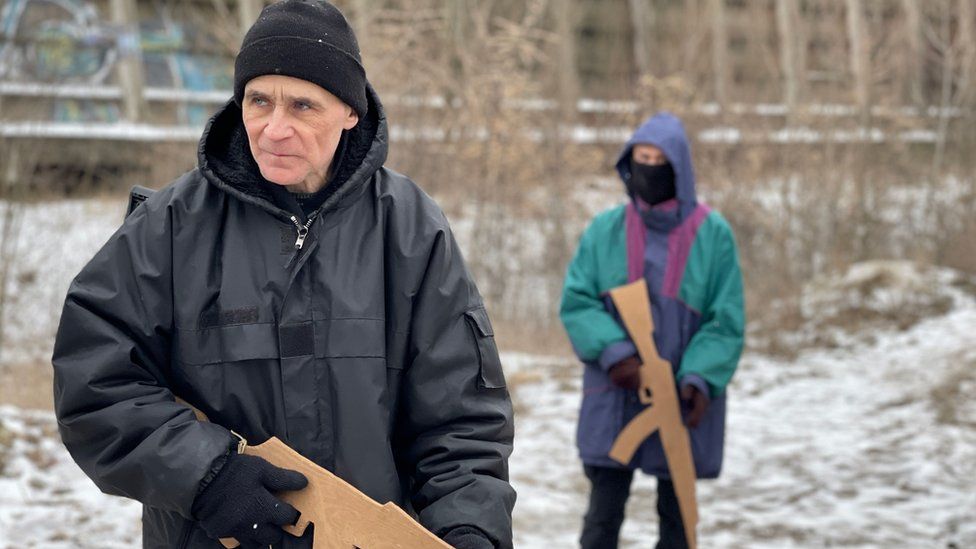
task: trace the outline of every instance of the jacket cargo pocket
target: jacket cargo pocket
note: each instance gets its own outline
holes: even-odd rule
[[[482,306],[465,312],[467,320],[473,331],[478,348],[480,371],[479,387],[492,389],[505,387],[505,380],[489,318],[486,311]]]

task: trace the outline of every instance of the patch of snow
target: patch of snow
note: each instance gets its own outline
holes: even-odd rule
[[[194,142],[199,141],[203,127],[151,125],[125,122],[109,123],[67,122],[2,122],[0,126],[0,138],[27,138],[91,139],[155,142],[164,141],[189,141]]]
[[[739,128],[731,127],[715,127],[703,130],[698,133],[698,141],[703,143],[718,144],[734,144],[741,143],[743,139],[743,133]]]
[[[812,349],[791,360],[747,352],[731,385],[724,471],[719,480],[699,482],[699,546],[767,548],[796,547],[976,547],[976,407],[966,395],[976,386],[976,351],[971,342],[976,320],[976,302],[971,295],[959,294],[950,311],[922,320],[907,331],[892,328],[870,329],[874,342],[841,349]],[[572,445],[578,405],[580,366],[568,357],[562,361],[539,359],[537,381],[519,384],[513,390],[517,411],[515,454],[512,459],[512,479],[520,494],[516,509],[516,547],[570,547],[576,544],[589,489]],[[654,481],[638,474],[622,535],[622,547],[649,547],[657,537]],[[920,274],[905,266],[891,266],[900,282],[890,285],[889,292],[913,292]],[[845,287],[870,278],[877,266],[862,266],[828,286]],[[946,283],[951,274],[941,270],[934,277]]]
[[[970,279],[952,271],[898,262],[870,262],[810,285],[803,303],[804,313],[814,318],[835,315],[910,315],[914,309],[925,312],[908,326],[870,323],[848,327],[850,345],[808,347],[790,358],[759,353],[751,342],[730,387],[724,472],[720,479],[698,483],[700,547],[735,548],[976,546],[976,401],[968,397],[976,390],[976,348],[972,344],[976,320],[976,293]],[[60,443],[52,414],[2,406],[0,418],[0,547],[139,547],[139,504],[101,494],[74,464]],[[589,490],[574,445],[582,368],[573,357],[502,352],[516,413],[515,450],[510,462],[512,483],[520,493],[514,517],[517,548],[575,547]],[[52,295],[33,293],[23,299],[61,300],[66,284],[65,272],[73,274],[119,223],[122,205],[67,200],[65,215],[51,216],[52,205],[31,206],[24,215],[63,219],[64,241],[20,252],[35,253],[18,265],[54,265],[44,260],[53,256],[70,265],[58,273],[38,272],[34,283],[18,287],[18,292],[37,292],[32,286],[52,285]],[[648,547],[657,536],[654,480],[637,474],[622,535],[622,548]],[[461,235],[472,229],[457,222]],[[949,299],[937,308],[925,305]]]
[[[899,135],[899,140],[909,143],[935,143],[939,137],[937,131],[918,129],[901,132]]]
[[[50,358],[61,309],[70,282],[73,278],[122,223],[126,204],[126,197],[119,197],[117,202],[98,200],[66,200],[34,203],[14,206],[20,219],[13,259],[7,279],[3,347],[0,357],[4,363],[24,363],[47,362]],[[0,202],[0,218],[11,204]],[[4,238],[0,224],[0,239]]]
[[[141,505],[134,501],[101,493],[73,462],[61,443],[52,413],[26,411],[7,406],[0,406],[0,436],[3,444],[0,450],[0,547],[42,547],[46,549],[103,548],[134,548],[141,545]]]

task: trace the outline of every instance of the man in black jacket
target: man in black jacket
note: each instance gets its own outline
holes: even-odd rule
[[[355,36],[340,12],[325,1],[286,0],[266,8],[246,36],[235,66],[235,98],[213,117],[200,142],[198,166],[141,204],[73,281],[65,303],[53,355],[55,404],[62,439],[76,461],[103,491],[143,502],[144,547],[216,547],[214,538],[234,536],[246,546],[311,547],[310,532],[300,539],[283,533],[280,526],[294,522],[298,513],[275,496],[276,492],[303,488],[306,478],[253,456],[237,454],[235,431],[255,445],[274,435],[379,502],[393,501],[413,512],[424,526],[458,548],[512,547],[511,512],[516,496],[506,477],[513,436],[512,411],[488,316],[442,212],[411,180],[386,168],[388,129],[381,103],[365,77]],[[202,410],[212,422],[199,422],[176,395]]]

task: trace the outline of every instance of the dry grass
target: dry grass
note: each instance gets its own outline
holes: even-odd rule
[[[25,409],[53,410],[53,373],[51,365],[47,363],[20,363],[16,364],[5,364],[0,370],[0,405],[10,405]]]

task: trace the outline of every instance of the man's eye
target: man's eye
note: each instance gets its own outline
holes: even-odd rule
[[[264,106],[268,104],[267,100],[261,97],[260,97],[255,96],[251,98],[251,102],[253,105],[260,106]]]
[[[311,107],[308,103],[299,101],[300,102],[295,102],[295,108],[300,111],[305,111],[310,109]]]

